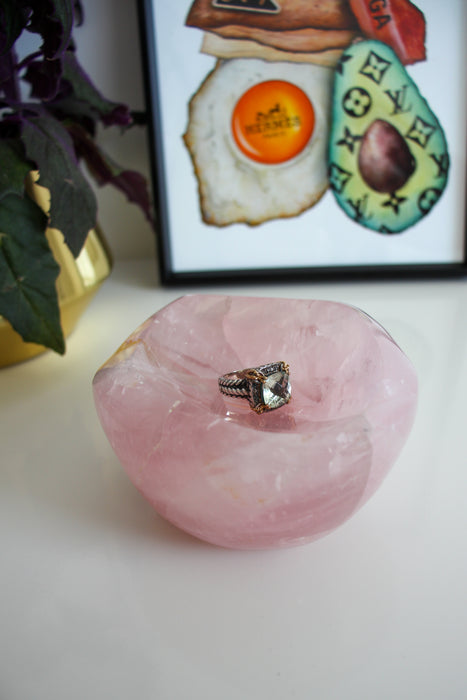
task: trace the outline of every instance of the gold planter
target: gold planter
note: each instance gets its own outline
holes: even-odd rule
[[[48,228],[46,234],[54,257],[60,267],[60,272],[56,282],[63,332],[66,338],[74,328],[79,318],[103,281],[107,278],[111,270],[111,257],[99,228],[91,230],[78,257],[75,259],[63,240],[63,234],[56,229]],[[24,342],[19,334],[14,330],[6,319],[0,316],[0,367],[27,360],[45,351],[45,347],[34,343]],[[34,200],[47,212],[49,208],[49,194],[46,189],[33,184]]]

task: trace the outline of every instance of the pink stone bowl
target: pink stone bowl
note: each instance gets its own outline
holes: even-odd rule
[[[376,490],[398,456],[410,432],[416,411],[417,381],[413,366],[388,333],[364,312],[344,304],[322,301],[256,298],[213,295],[191,295],[180,298],[152,316],[130,336],[96,374],[93,383],[95,402],[100,421],[111,445],[133,483],[163,517],[185,531],[210,543],[237,549],[264,549],[303,544],[325,535],[346,521]],[[245,399],[224,397],[218,390],[219,375],[280,360],[289,363],[292,399],[286,406],[258,415],[252,411]]]

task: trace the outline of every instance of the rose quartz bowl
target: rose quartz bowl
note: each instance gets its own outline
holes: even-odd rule
[[[212,295],[193,295],[180,298],[145,321],[98,371],[93,382],[97,411],[104,430],[114,450],[133,483],[163,517],[190,534],[214,544],[241,549],[261,549],[297,545],[325,535],[347,520],[376,490],[401,451],[414,421],[418,383],[411,363],[387,332],[364,312],[344,304],[320,301],[253,298]],[[218,377],[222,374],[281,360],[289,363],[292,398],[289,404],[257,416],[244,399],[224,397],[218,390]]]

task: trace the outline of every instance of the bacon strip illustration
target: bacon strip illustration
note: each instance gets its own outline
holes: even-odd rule
[[[381,41],[391,46],[403,64],[412,64],[426,59],[425,42],[425,36],[426,26],[424,14],[409,0],[349,0],[351,8],[357,19],[362,31],[367,37]]]

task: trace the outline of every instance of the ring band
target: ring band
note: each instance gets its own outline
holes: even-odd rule
[[[283,361],[279,361],[252,368],[230,372],[219,377],[218,382],[220,392],[224,395],[232,397],[247,399],[251,408],[258,414],[278,408],[288,403],[291,398],[291,387],[289,379],[289,365]]]

